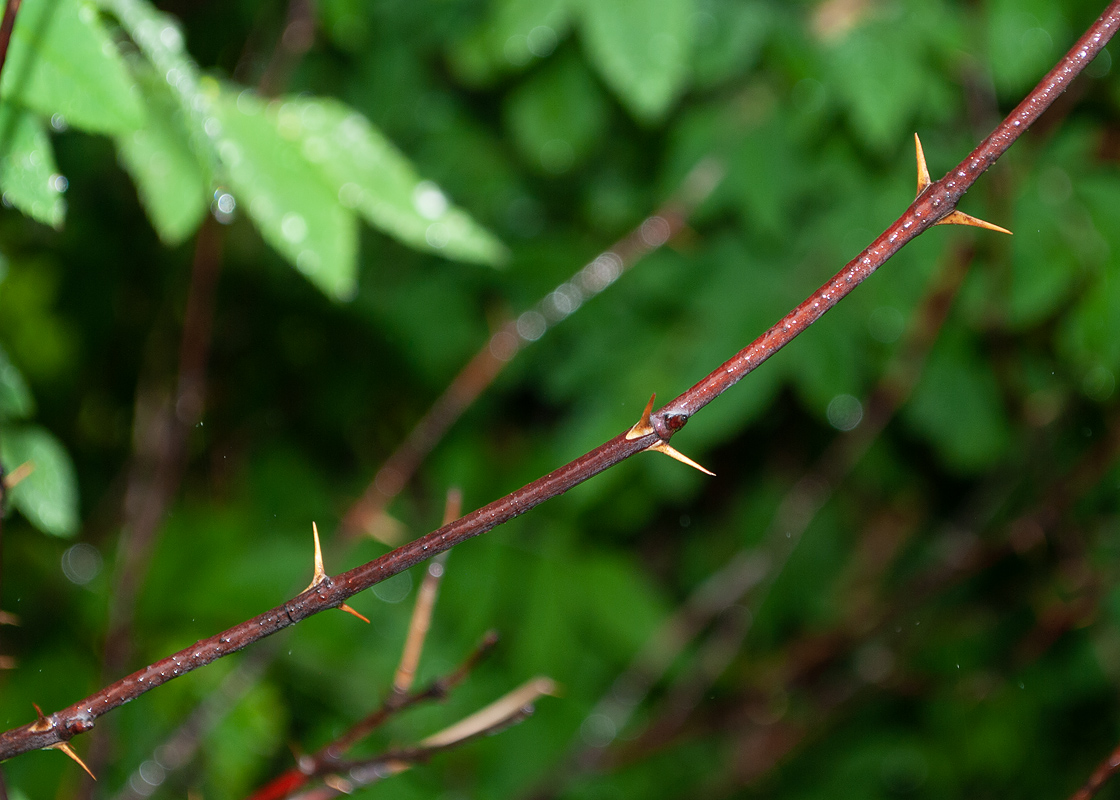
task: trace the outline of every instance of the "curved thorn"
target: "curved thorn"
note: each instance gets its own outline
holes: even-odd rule
[[[339,610],[346,612],[369,624],[370,624],[370,620],[366,617],[351,607],[344,603],[338,606]]]
[[[67,742],[60,742],[49,746],[44,749],[56,749],[64,753],[75,762],[96,782],[97,778],[88,767],[69,745]]]
[[[930,175],[924,153],[923,148],[917,133],[914,136],[916,152],[917,166],[917,195],[920,195],[930,185],[931,181]]]
[[[1013,236],[1012,232],[1004,228],[956,210],[955,210],[936,223],[937,225],[950,224],[972,226],[1003,233]]]
[[[694,468],[710,476],[715,477],[715,473],[710,471],[672,447],[666,442],[659,440],[645,449],[663,453],[678,461]]]
[[[313,521],[314,558],[313,577],[311,582],[304,591],[314,588],[322,582],[326,577],[323,561],[320,540],[316,523]]]
[[[650,420],[650,416],[652,411],[656,394],[652,395],[645,408],[640,419],[627,433],[625,437],[628,440],[637,439],[655,432]]]

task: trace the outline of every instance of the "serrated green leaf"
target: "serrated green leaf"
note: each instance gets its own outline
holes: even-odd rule
[[[5,200],[33,219],[56,228],[61,225],[65,214],[65,203],[61,191],[65,184],[58,173],[50,140],[39,117],[18,106],[0,102],[0,152],[4,153],[0,166],[0,190]]]
[[[133,91],[133,84],[113,42],[93,6],[80,0],[24,0],[12,36],[11,47],[0,85],[0,96],[49,116],[58,114],[74,127],[105,133],[121,133],[141,127],[144,122],[143,108]]]
[[[371,224],[410,246],[460,260],[490,264],[500,263],[506,256],[504,245],[462,210],[452,206],[438,187],[430,181],[421,180],[408,160],[362,115],[337,100],[293,98],[269,107],[268,114],[286,141],[299,150],[308,164],[313,164],[323,182],[331,188],[335,201],[353,209]]]
[[[59,441],[50,433],[41,427],[30,425],[0,430],[0,460],[8,471],[30,461],[34,468],[29,475],[10,490],[11,503],[36,527],[44,532],[57,536],[71,536],[78,530],[78,490],[73,466],[69,456]]]
[[[693,0],[583,0],[578,4],[584,46],[590,59],[603,78],[635,116],[646,122],[654,122],[663,117],[682,90],[688,76],[688,64],[691,53],[694,10]]]
[[[337,299],[349,299],[356,288],[357,223],[353,213],[340,203],[337,189],[325,179],[321,170],[305,156],[306,147],[300,136],[286,135],[280,126],[279,113],[251,93],[224,87],[213,100],[213,109],[221,129],[215,143],[231,189],[239,205],[255,223],[265,240],[324,292]]]
[[[18,419],[25,418],[34,412],[34,399],[22,375],[10,361],[5,351],[0,348],[0,419]]]
[[[136,182],[139,198],[161,239],[170,246],[180,243],[197,228],[207,212],[210,178],[191,145],[190,134],[182,112],[166,84],[148,69],[137,75],[147,102],[148,121],[144,128],[117,137],[116,141],[122,164]]]

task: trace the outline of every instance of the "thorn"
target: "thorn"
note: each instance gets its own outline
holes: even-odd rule
[[[311,582],[304,591],[307,591],[316,587],[326,579],[326,574],[323,561],[320,539],[317,528],[317,524],[313,521],[314,559],[313,578]],[[343,611],[351,614],[369,624],[370,620],[345,603],[337,607]]]
[[[366,617],[351,607],[344,603],[342,605],[338,606],[339,610],[346,612],[369,624],[370,624],[370,620]]]
[[[922,145],[916,132],[914,136],[915,141],[917,164],[917,195],[919,195],[930,185],[931,180]]]
[[[934,224],[942,225],[946,224],[967,225],[1012,235],[1012,232],[1006,229],[971,216],[959,211],[955,210]],[[917,183],[917,195],[920,196],[930,184],[931,180],[923,150],[919,137],[915,132],[915,142],[918,172]]]
[[[645,408],[640,419],[628,432],[625,437],[628,440],[632,440],[637,439],[655,432],[650,420],[650,416],[652,411],[656,395],[652,395]]]
[[[715,477],[715,473],[705,468],[696,462],[675,449],[666,442],[659,441],[645,449],[663,453],[678,461],[694,468],[710,476]]]
[[[1003,233],[1009,235],[1013,235],[1012,232],[1004,228],[956,210],[954,211],[936,223],[934,223],[939,225],[950,224],[972,226]]]
[[[64,753],[75,762],[96,782],[96,777],[89,768],[75,752],[67,742],[59,742],[44,749],[56,749]]]
[[[313,578],[311,582],[304,591],[310,590],[320,584],[326,577],[323,561],[320,540],[316,523],[313,522],[314,557]]]
[[[43,714],[39,705],[35,703],[32,703],[37,715],[37,721],[30,726],[29,730],[35,733],[42,733],[52,730],[53,724]]]
[[[7,474],[3,478],[3,485],[5,489],[9,489],[13,488],[29,476],[35,469],[35,464],[31,461],[26,461]]]

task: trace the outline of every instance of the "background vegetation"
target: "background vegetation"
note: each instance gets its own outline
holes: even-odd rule
[[[957,161],[1019,100],[1101,10],[1100,1],[473,0],[166,3],[204,77],[193,84],[172,32],[137,47],[119,25],[131,3],[26,0],[3,81],[0,240],[0,455],[9,471],[31,456],[38,470],[13,491],[4,525],[1,607],[22,625],[0,628],[0,720],[6,729],[82,697],[112,679],[283,601],[309,580],[310,521],[331,532],[377,468],[499,322],[533,303],[650,213],[703,157],[718,158],[727,174],[684,232],[522,353],[448,435],[395,504],[383,531],[408,539],[437,526],[447,486],[460,486],[471,509],[544,473],[633,424],[651,392],[671,398],[763,331],[871,240],[913,197],[912,132],[920,132],[935,177]],[[450,554],[421,678],[447,673],[493,627],[504,640],[447,703],[401,716],[369,749],[418,740],[540,673],[565,687],[527,722],[364,791],[367,797],[1066,797],[1120,738],[1118,709],[1120,361],[1120,82],[1107,52],[964,200],[962,209],[1014,230],[1013,238],[958,227],[930,230],[808,332],[689,424],[673,443],[719,475],[712,480],[667,459],[641,456]],[[419,571],[352,600],[372,626],[332,612],[277,635],[276,654],[227,706],[184,770],[136,777],[159,743],[250,654],[238,654],[149,694],[101,721],[96,791],[59,753],[33,753],[3,765],[9,797],[114,795],[128,784],[159,796],[241,797],[374,707],[389,689]],[[135,530],[137,487],[168,444],[147,425],[175,390],[197,236],[221,251],[201,415],[192,424],[133,608],[126,661],[102,674],[123,531]],[[764,580],[745,596],[727,595],[623,728],[605,698],[652,634],[708,577],[745,552]],[[886,425],[850,470],[826,466],[879,420]],[[327,561],[332,574],[387,550],[371,538]],[[348,141],[329,140],[349,114],[343,103],[371,121]],[[245,85],[291,95],[267,109]]]

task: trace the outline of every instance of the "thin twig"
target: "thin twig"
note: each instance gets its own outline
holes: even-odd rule
[[[336,739],[321,748],[313,755],[301,757],[298,766],[281,774],[252,794],[249,800],[279,800],[292,794],[314,777],[338,770],[339,759],[351,746],[365,738],[392,717],[407,709],[424,702],[442,700],[469,675],[478,663],[498,642],[497,634],[491,631],[487,633],[465,660],[451,673],[433,681],[423,689],[401,695],[395,693],[389,696],[378,709],[361,720]]]
[[[522,721],[533,713],[533,703],[544,695],[556,695],[559,687],[548,677],[536,677],[482,709],[424,740],[414,747],[396,750],[366,759],[335,762],[332,766],[327,785],[328,792],[313,791],[299,797],[333,797],[341,793],[346,793],[407,770],[437,753],[451,749],[478,738],[496,733]]]
[[[393,692],[399,695],[406,693],[411,687],[415,677],[423,647],[429,628],[440,583],[444,573],[446,560],[448,553],[444,552],[430,562],[422,580],[414,607],[401,659],[393,681]],[[462,493],[457,489],[453,489],[448,492],[443,520],[444,526],[461,515]]]
[[[1085,784],[1070,796],[1069,800],[1091,800],[1115,774],[1120,771],[1120,745],[1118,745],[1095,769]]]
[[[928,185],[910,207],[867,248],[777,324],[682,395],[601,446],[500,499],[379,558],[315,585],[290,601],[146,667],[50,716],[0,734],[0,760],[62,742],[91,729],[98,717],[158,686],[262,639],[326,609],[339,606],[355,594],[509,520],[638,453],[654,447],[663,447],[690,417],[799,335],[916,236],[953,213],[963,194],[1045,110],[1081,70],[1091,62],[1120,26],[1120,0],[1116,0],[1017,108],[968,157],[943,178]]]

